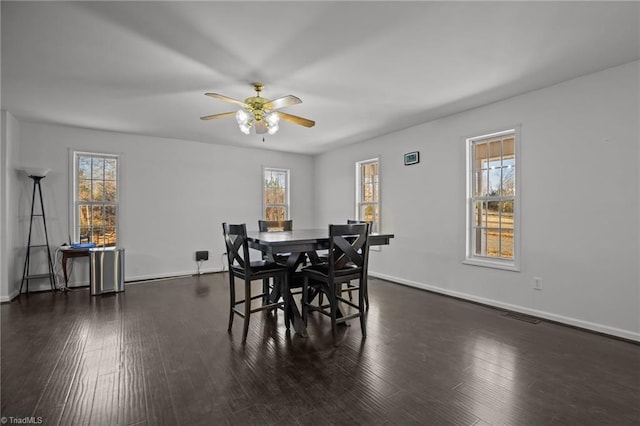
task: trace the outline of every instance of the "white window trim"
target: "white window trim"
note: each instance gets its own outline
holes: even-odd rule
[[[354,217],[355,220],[361,220],[360,213],[361,187],[361,169],[362,165],[370,163],[377,162],[378,166],[378,228],[376,232],[380,233],[382,229],[382,195],[381,184],[382,176],[381,169],[382,171],[380,156],[355,162],[355,201],[354,208],[355,212]],[[369,250],[377,251],[381,251],[381,246],[371,246]],[[374,204],[373,202],[368,204]]]
[[[266,220],[266,210],[267,206],[265,194],[265,172],[269,170],[277,171],[282,172],[286,172],[286,191],[285,196],[286,200],[286,204],[268,204],[271,206],[280,206],[285,207],[285,220],[290,220],[291,216],[291,203],[290,199],[291,189],[290,185],[291,181],[291,170],[284,168],[262,166],[262,171],[261,187],[262,201],[262,210],[261,217]]]
[[[465,257],[462,263],[469,265],[500,269],[518,272],[521,270],[521,212],[521,187],[520,183],[522,179],[521,156],[521,124],[513,126],[506,126],[499,130],[490,131],[463,138],[466,148],[466,189],[465,193],[466,199],[465,203],[466,207],[465,216]],[[474,141],[491,137],[513,133],[515,137],[515,170],[516,170],[514,207],[515,211],[514,216],[514,260],[498,259],[474,255],[472,247],[472,226],[471,217],[473,210],[472,200],[473,182],[473,176],[472,172],[473,168],[472,147]]]
[[[122,246],[122,236],[120,230],[121,214],[121,210],[122,162],[122,154],[80,150],[78,149],[69,148],[69,162],[71,166],[69,169],[69,205],[71,209],[69,216],[69,233],[70,243],[79,242],[79,235],[76,234],[78,230],[77,221],[78,202],[76,198],[77,190],[77,163],[76,159],[78,155],[85,155],[109,157],[117,159],[116,182],[117,182],[116,191],[116,232],[117,238],[116,246]]]

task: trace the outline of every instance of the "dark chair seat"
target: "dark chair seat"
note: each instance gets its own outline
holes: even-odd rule
[[[362,268],[352,263],[349,263],[342,268],[334,270],[335,277],[346,278],[353,275],[356,280],[361,272]],[[328,262],[314,265],[304,268],[304,273],[311,276],[315,275],[322,276],[327,276],[329,273],[329,266]]]
[[[249,267],[254,273],[254,274],[258,273],[263,272],[269,273],[275,270],[278,271],[282,269],[282,265],[264,260],[258,260],[256,261],[251,261]],[[244,268],[237,265],[232,265],[231,267],[235,272],[240,273],[244,273]]]

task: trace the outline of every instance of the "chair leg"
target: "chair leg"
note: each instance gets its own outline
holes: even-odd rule
[[[292,297],[289,289],[288,280],[286,272],[281,279],[280,277],[281,287],[280,291],[284,302],[284,311],[285,313],[284,318],[286,330],[290,330],[290,325],[293,320],[291,313],[291,308],[290,303],[293,303]],[[277,307],[276,310],[277,313]]]
[[[327,295],[330,303],[330,313],[332,332],[334,342],[334,346],[337,346],[337,326],[336,322],[337,316],[337,301],[335,288],[331,289],[328,285],[327,289],[330,290]],[[338,285],[341,287],[341,284]]]
[[[308,277],[304,277],[303,287],[302,300],[302,318],[305,325],[306,327],[307,323],[308,309],[308,304],[310,301],[308,300],[309,294],[308,289],[309,279]]]
[[[269,280],[270,279],[266,278],[262,280],[262,291],[263,295],[262,300],[262,304],[263,306],[269,303],[269,295],[270,297],[269,290]]]
[[[366,324],[365,309],[364,305],[366,296],[366,285],[363,279],[360,283],[360,288],[358,292],[358,297],[359,301],[358,306],[360,320],[361,330],[363,338],[366,338]]]
[[[235,279],[231,273],[229,273],[230,283],[230,309],[228,327],[228,332],[230,333],[231,331],[234,318],[235,314],[234,312],[235,302],[236,301],[235,296]]]
[[[369,310],[369,306],[368,289],[368,277],[365,275],[361,284],[361,291],[363,291],[364,297],[365,307],[367,311]]]
[[[245,299],[244,320],[242,340],[243,344],[245,342],[247,337],[250,318],[251,304],[251,282],[247,278],[245,281]]]

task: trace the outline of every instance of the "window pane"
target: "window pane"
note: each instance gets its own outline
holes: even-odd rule
[[[92,227],[101,226],[103,225],[104,209],[104,207],[100,205],[94,205],[92,206],[91,207],[91,225]]]
[[[90,241],[90,228],[88,227],[80,227],[78,232],[79,238],[77,242],[84,243],[86,243]]]
[[[501,182],[501,168],[493,168],[488,171],[488,191],[487,195],[492,196],[500,195],[499,194]]]
[[[500,161],[500,159],[502,155],[502,145],[501,140],[497,140],[489,142],[489,154],[488,159],[489,157],[490,162]]]
[[[100,180],[104,178],[104,159],[99,157],[93,157],[92,162],[92,178],[95,179],[100,179]]]
[[[78,200],[81,201],[90,201],[91,197],[91,181],[89,180],[83,179],[78,181]]]
[[[79,156],[78,161],[78,179],[91,179],[91,157],[85,156]]]
[[[486,201],[487,215],[487,219],[486,226],[491,227],[499,227],[499,214],[500,202],[496,201]]]
[[[104,221],[105,219],[105,224],[106,226],[115,227],[116,225],[116,207],[114,206],[105,206],[104,208],[105,216]]]
[[[103,201],[104,199],[104,183],[101,181],[95,180],[93,181],[92,182],[92,201]]]
[[[278,207],[268,206],[270,207],[266,207],[266,220],[285,220],[286,210],[284,207]]]
[[[503,158],[508,159],[514,159],[515,157],[515,138],[513,137],[508,137],[503,140],[503,144],[502,148],[503,150],[502,154]]]
[[[499,240],[500,233],[499,229],[493,228],[488,228],[486,231],[486,256],[495,257],[499,256],[499,250],[500,238]]]
[[[112,158],[110,159],[105,159],[104,162],[104,179],[107,180],[115,181],[117,176],[117,160]]]
[[[474,227],[487,226],[487,209],[486,202],[477,201],[474,206],[474,211],[473,215],[474,219]]]
[[[486,166],[487,151],[486,149],[487,145],[483,143],[476,143],[474,147],[475,156],[474,154],[475,162],[475,170],[479,170]]]
[[[475,229],[474,236],[475,241],[474,242],[474,254],[482,256],[486,255],[486,238],[487,240],[486,232],[486,228],[481,228],[479,227]]]
[[[103,247],[104,245],[104,237],[103,228],[101,227],[95,227],[91,229],[90,243],[91,242],[95,244],[95,245],[99,247]]]
[[[116,202],[117,200],[117,183],[114,179],[114,181],[105,181],[104,184],[104,201],[109,202]]]
[[[104,238],[104,242],[105,246],[115,246],[117,241],[116,234],[116,228],[114,227],[106,227],[105,229]]]
[[[79,208],[78,221],[80,226],[84,228],[90,226],[91,224],[90,206],[88,205],[80,205]]]
[[[501,233],[501,251],[500,256],[504,258],[508,258],[513,259],[514,255],[513,248],[513,230],[505,230],[503,229]]]
[[[501,195],[511,196],[515,195],[515,168],[511,167],[512,166],[507,166],[502,169],[502,188]]]
[[[513,210],[513,201],[504,201],[500,203],[501,205],[500,226],[503,230],[507,229],[513,231],[514,227]]]

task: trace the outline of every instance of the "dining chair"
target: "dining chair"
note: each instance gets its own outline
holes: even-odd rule
[[[259,232],[269,232],[292,231],[293,229],[293,220],[258,220],[258,226]],[[290,253],[284,253],[280,254],[273,255],[273,259],[276,263],[284,265],[289,257]],[[263,253],[263,259],[267,260],[268,257],[266,253]]]
[[[369,309],[368,286],[368,263],[367,265],[367,269],[365,272],[365,278],[362,290],[364,294],[365,305],[367,310]],[[349,224],[357,224],[366,223],[370,224],[369,231],[370,233],[373,228],[373,223],[370,221],[357,220],[353,219],[348,219],[347,222]],[[351,293],[354,289],[350,282],[346,283],[347,287],[342,289],[348,292],[351,300]]]
[[[270,232],[293,231],[293,220],[258,220],[258,226],[259,232]],[[289,286],[292,294],[294,295],[303,293],[301,290],[302,286],[302,279],[300,275],[297,271],[289,271]],[[281,253],[273,255],[272,260],[281,265],[285,265],[291,253]],[[307,261],[306,255],[302,261],[302,265],[306,267]],[[268,258],[267,254],[263,252],[263,259],[267,260]],[[293,292],[292,288],[298,289]],[[269,290],[265,290],[266,293]]]
[[[341,287],[341,292],[347,292],[351,302],[353,300],[352,291],[359,291],[359,286],[352,285],[350,281],[348,281],[341,284],[347,287]],[[367,310],[369,309],[368,288],[367,283],[367,279],[368,271],[365,271],[365,282],[362,288],[364,294],[365,304]],[[369,223],[371,230],[372,222],[352,219],[348,219],[346,224],[356,224]],[[329,257],[325,254],[319,256],[320,262],[327,262]],[[322,297],[320,294],[320,303],[322,303]]]
[[[228,332],[231,332],[234,316],[238,315],[244,319],[242,341],[246,341],[251,314],[260,311],[268,311],[282,307],[285,311],[285,323],[288,330],[290,326],[288,315],[287,297],[283,297],[283,301],[273,300],[268,300],[269,282],[271,278],[274,282],[274,286],[280,286],[278,294],[286,294],[288,290],[288,269],[281,265],[263,260],[250,261],[250,249],[247,238],[246,224],[232,224],[222,223],[223,231],[227,252],[229,268],[230,294],[230,311],[228,327]],[[235,282],[237,278],[244,281],[244,299],[236,300]],[[263,284],[261,294],[252,295],[251,282],[261,280]],[[252,309],[252,300],[262,299],[262,305]],[[237,306],[241,304],[245,305],[241,311]]]
[[[315,311],[331,318],[332,333],[336,345],[336,325],[354,318],[360,318],[362,336],[366,338],[366,324],[364,292],[369,251],[368,247],[369,223],[354,224],[329,225],[329,241],[328,262],[309,266],[302,269],[304,280],[303,287],[302,310],[303,320],[306,325],[309,312]],[[357,303],[346,299],[342,295],[342,283],[357,281],[358,299]],[[339,303],[341,303],[355,309],[357,313],[339,312]],[[318,304],[313,304],[315,294],[323,294],[328,299],[328,305],[323,304],[318,296]]]

